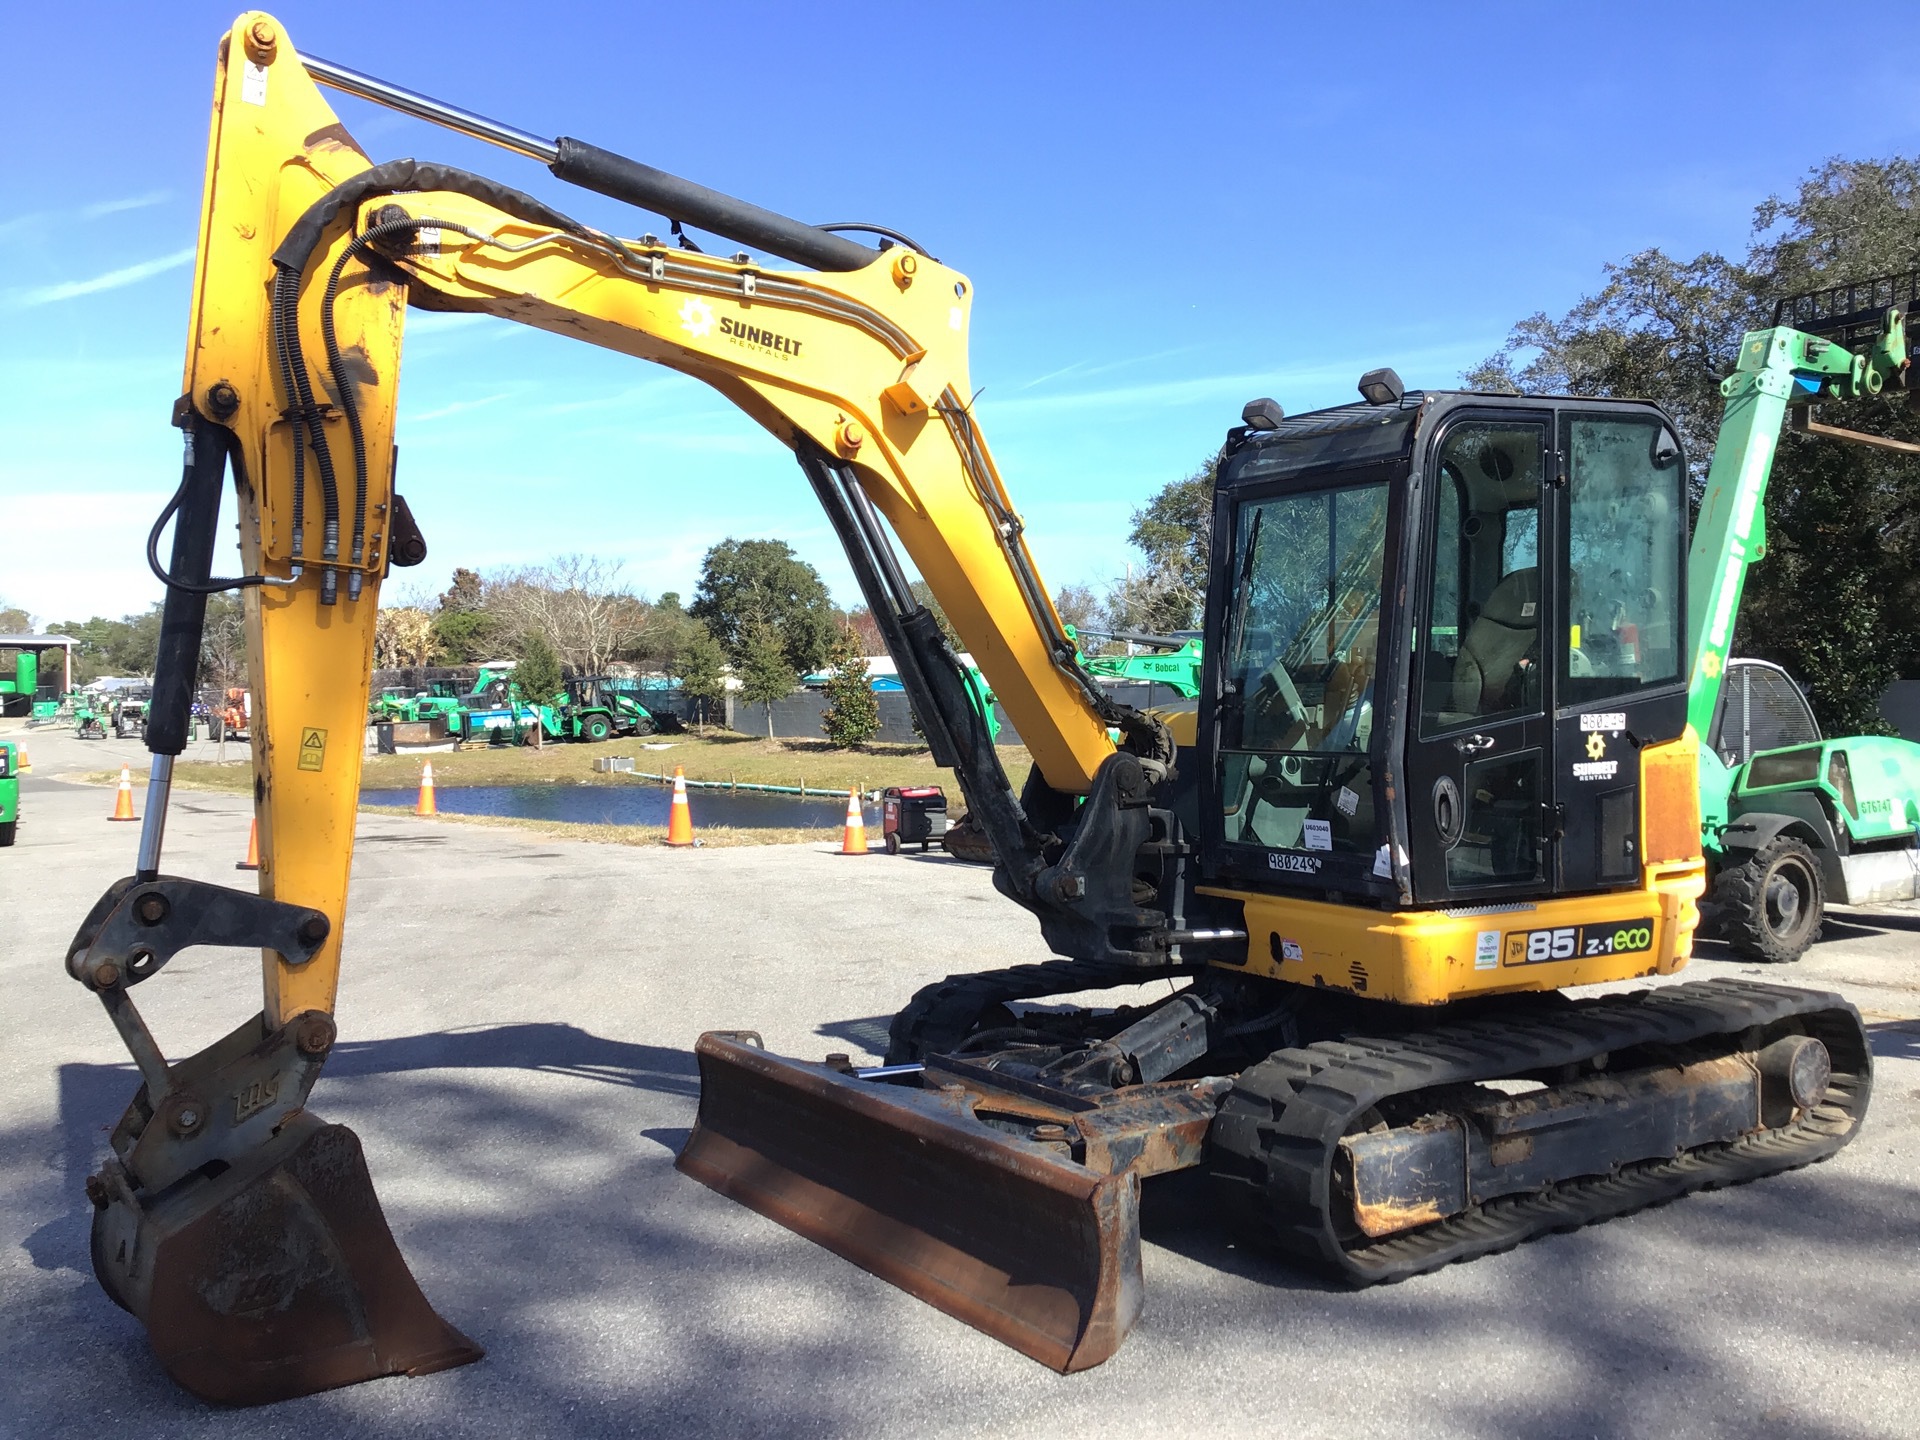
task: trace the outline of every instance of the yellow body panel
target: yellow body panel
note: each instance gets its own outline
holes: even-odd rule
[[[1557,988],[1675,973],[1687,963],[1700,918],[1697,903],[1706,888],[1706,870],[1698,845],[1697,739],[1689,728],[1679,739],[1641,750],[1641,835],[1682,838],[1691,815],[1691,854],[1665,855],[1686,847],[1676,843],[1650,848],[1639,889],[1594,895],[1385,913],[1321,902],[1205,886],[1200,892],[1244,903],[1249,947],[1244,962],[1221,968],[1407,1004],[1436,1005],[1473,996]]]
[[[1693,865],[1650,870],[1645,889],[1508,905],[1384,913],[1306,900],[1201,886],[1202,892],[1244,902],[1249,945],[1245,963],[1221,968],[1411,1005],[1436,1005],[1473,996],[1555,988],[1674,973],[1686,964],[1699,918],[1696,902],[1704,889],[1704,867]],[[1610,942],[1612,950],[1590,955],[1580,951]],[[1553,958],[1556,945],[1570,946],[1568,958]],[[1537,933],[1551,937],[1545,945],[1530,939]]]

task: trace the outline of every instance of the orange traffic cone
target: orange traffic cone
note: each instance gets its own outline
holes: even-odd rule
[[[665,843],[670,846],[687,847],[695,844],[683,768],[676,766],[668,832]]]
[[[850,855],[864,855],[868,853],[863,814],[857,791],[849,790],[841,854]]]
[[[132,787],[129,768],[123,764],[114,813],[108,818],[112,821],[129,822],[138,820],[134,810]]]
[[[437,817],[437,806],[433,776],[430,762],[424,762],[415,814],[422,817]]]
[[[246,857],[242,862],[236,863],[235,869],[245,871],[256,871],[260,868],[259,859],[257,817],[250,822],[249,840]]]

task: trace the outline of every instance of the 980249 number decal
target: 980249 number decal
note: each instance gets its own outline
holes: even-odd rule
[[[1654,923],[1649,919],[1511,932],[1506,933],[1503,948],[1503,965],[1513,966],[1599,956],[1645,952],[1653,947]]]

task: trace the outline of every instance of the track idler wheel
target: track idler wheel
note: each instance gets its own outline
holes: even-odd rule
[[[433,1311],[403,1259],[382,1213],[356,1134],[303,1113],[288,1123],[271,1143],[213,1177],[193,1177],[144,1202],[129,1189],[125,1170],[115,1161],[87,1184],[95,1205],[92,1244],[95,1272],[109,1295],[143,1322],[157,1357],[176,1381],[201,1399],[232,1406],[271,1403],[391,1374],[421,1375],[479,1360],[484,1351]]]

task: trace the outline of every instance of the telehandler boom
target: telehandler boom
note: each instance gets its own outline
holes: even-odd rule
[[[89,1186],[95,1271],[183,1386],[240,1404],[476,1360],[480,1350],[427,1304],[386,1227],[356,1137],[306,1108],[330,1047],[378,592],[389,566],[425,555],[419,529],[393,485],[395,395],[406,306],[499,315],[661,364],[710,383],[790,448],[842,541],[938,761],[951,767],[997,857],[995,887],[1034,915],[1058,962],[956,978],[923,992],[894,1020],[891,1064],[854,1072],[768,1056],[743,1032],[700,1037],[701,1111],[680,1168],[1062,1371],[1099,1363],[1141,1307],[1137,1213],[1143,1178],[1205,1164],[1233,1213],[1280,1248],[1360,1283],[1400,1277],[1662,1199],[1824,1158],[1852,1138],[1866,1109],[1871,1066],[1857,1013],[1837,996],[1727,981],[1570,1002],[1561,987],[1676,972],[1687,960],[1703,879],[1684,640],[1685,463],[1664,417],[1647,404],[1406,392],[1389,370],[1362,377],[1363,403],[1287,419],[1271,401],[1251,404],[1221,466],[1198,708],[1169,722],[1115,703],[1075,657],[968,401],[969,281],[893,231],[795,222],[570,138],[549,141],[298,53],[271,16],[242,15],[220,50],[183,394],[184,474],[148,549],[169,590],[146,741],[155,758],[137,864],[81,923],[66,964],[108,1009],[144,1080]],[[165,875],[161,857],[173,759],[183,749],[206,593],[240,586],[247,598],[261,870],[257,895]],[[441,164],[369,161],[321,98],[316,79],[538,158],[563,178],[809,269],[606,235],[502,183]],[[196,943],[261,948],[264,1008],[206,1051],[170,1064],[134,1008],[131,989]],[[895,538],[938,598],[1036,760],[1016,795],[936,618],[913,598]],[[1148,1011],[1024,1010],[1028,1001],[1166,977],[1186,985]],[[242,576],[211,577],[220,494],[230,471],[240,503]],[[1617,615],[1637,625],[1634,654],[1598,642]]]

